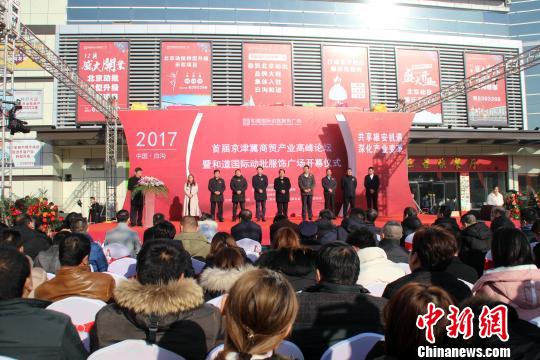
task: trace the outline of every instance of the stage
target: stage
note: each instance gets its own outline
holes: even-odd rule
[[[106,232],[116,226],[116,223],[106,222],[105,223],[95,224],[91,224],[89,228],[89,232],[94,240],[103,243]],[[257,222],[262,226],[263,238],[262,245],[270,245],[269,230],[273,220],[268,218],[266,222]],[[217,222],[219,231],[230,232],[230,229],[238,222],[233,222],[229,219],[227,219],[222,223]],[[381,227],[388,221],[393,220],[401,222],[402,218],[381,216],[376,222],[376,226]],[[429,225],[435,221],[436,217],[435,215],[426,215],[422,214],[418,216],[424,224]],[[133,229],[137,231],[142,242],[143,238],[143,234],[146,227],[133,227]],[[296,223],[301,223],[301,217],[293,217],[289,219]],[[173,222],[178,232],[180,230],[180,224],[177,220]],[[333,221],[337,225],[341,224],[342,218],[339,218]]]

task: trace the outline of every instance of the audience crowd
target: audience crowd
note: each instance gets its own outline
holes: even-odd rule
[[[263,230],[252,219],[251,210],[243,209],[230,233],[218,232],[218,225],[205,214],[199,218],[188,216],[182,218],[180,231],[160,213],[153,216],[153,226],[145,230],[142,241],[137,232],[128,227],[129,212],[123,209],[116,214],[117,224],[101,239],[93,239],[81,214],[71,213],[66,216],[64,227],[51,238],[37,230],[33,218],[25,213],[18,216],[13,227],[0,226],[0,355],[18,359],[85,359],[91,353],[124,340],[142,340],[173,352],[187,359],[205,359],[212,349],[221,346],[214,358],[222,360],[267,359],[288,359],[279,350],[286,340],[296,345],[307,359],[318,359],[334,344],[362,333],[377,333],[385,336],[369,352],[367,359],[418,359],[418,347],[428,345],[440,347],[511,348],[511,359],[540,359],[540,245],[540,222],[536,209],[524,209],[520,226],[516,226],[504,208],[494,207],[489,227],[472,211],[455,220],[450,209],[442,206],[434,224],[423,224],[414,207],[404,209],[402,222],[389,221],[380,228],[376,226],[378,211],[355,208],[338,224],[331,210],[321,211],[317,220],[296,224],[283,215],[276,216],[270,228],[268,249],[262,246]],[[470,338],[448,336],[449,319],[443,316],[433,329],[434,344],[428,344],[424,331],[418,329],[418,318],[427,312],[429,303],[445,310],[469,308],[477,319],[484,311],[502,305],[508,309],[508,342],[479,335],[476,328]],[[103,305],[89,324],[73,324],[70,317],[46,307],[74,297],[96,300]],[[114,271],[122,260],[135,267],[132,275],[124,277]],[[88,343],[81,342],[80,331],[88,333]]]

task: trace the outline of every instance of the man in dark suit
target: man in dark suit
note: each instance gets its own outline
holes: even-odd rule
[[[348,168],[345,176],[341,180],[341,188],[343,192],[343,218],[347,217],[349,208],[350,207],[351,209],[355,207],[355,200],[357,184],[357,180],[355,176],[352,175],[353,173],[351,168]]]
[[[310,173],[310,167],[306,164],[303,169],[303,173],[299,176],[298,181],[299,188],[301,192],[302,204],[302,218],[304,222],[308,216],[310,221],[311,221],[313,217],[312,208],[313,192],[315,185],[315,180],[314,175]]]
[[[232,221],[236,221],[237,214],[238,204],[240,204],[241,211],[245,209],[245,192],[248,186],[247,181],[242,175],[240,169],[235,169],[235,175],[231,178],[230,187],[232,191],[233,213]]]
[[[254,195],[256,202],[256,217],[258,221],[265,221],[266,206],[267,194],[268,180],[267,176],[263,174],[263,167],[258,165],[257,170],[257,175],[253,176],[252,181],[252,185],[254,189]]]
[[[367,207],[368,209],[372,208],[373,209],[378,210],[377,202],[378,198],[378,192],[380,184],[378,176],[374,174],[374,168],[369,166],[368,171],[368,175],[366,175],[364,181],[364,185],[366,193]]]
[[[335,219],[335,192],[337,187],[337,183],[336,179],[332,175],[332,170],[327,168],[326,172],[326,176],[322,180],[322,186],[324,190],[325,209],[332,211],[332,215]]]
[[[214,177],[209,180],[208,189],[210,191],[211,195],[210,199],[211,203],[211,216],[214,221],[215,219],[216,204],[218,209],[217,213],[217,217],[220,222],[224,222],[223,215],[223,204],[224,198],[223,194],[226,188],[225,181],[220,176],[220,170],[215,169],[214,172]]]
[[[231,234],[233,238],[237,241],[242,239],[247,238],[254,240],[260,243],[262,240],[262,230],[260,225],[252,221],[252,213],[249,209],[244,209],[239,213],[240,222],[231,228]]]
[[[90,205],[88,221],[90,223],[99,223],[103,222],[103,206],[102,206],[96,201],[95,197],[90,197],[90,199],[91,205]]]
[[[290,197],[290,193],[291,184],[289,178],[285,176],[285,170],[280,168],[279,173],[279,177],[274,180],[274,186],[277,205],[277,215],[283,215],[288,218],[288,205]]]
[[[138,183],[143,173],[142,168],[137,167],[133,176],[128,179],[128,190],[132,192],[131,198],[130,213],[130,226],[142,226],[142,222],[144,202],[144,197],[142,191],[140,191],[133,193],[134,189],[138,186]],[[148,226],[151,224],[147,224]]]

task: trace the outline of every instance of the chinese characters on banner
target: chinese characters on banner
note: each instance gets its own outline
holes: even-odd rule
[[[251,105],[272,105],[277,104],[292,105],[292,75],[291,44],[243,43],[243,87],[244,101]]]
[[[161,46],[161,108],[164,109],[172,105],[209,105],[211,102],[211,84],[212,80],[211,63],[211,43],[207,42],[163,42]]]
[[[358,107],[362,108],[366,111],[370,111],[369,73],[368,75],[368,50],[364,47],[338,46],[324,46],[322,50],[323,64],[324,106],[341,106]]]
[[[81,78],[86,81],[99,93],[106,98],[114,97],[117,101],[118,108],[128,108],[128,76],[129,42],[79,42],[78,65],[78,73]],[[82,122],[100,122],[104,121],[104,117],[85,101],[79,97],[77,105],[77,121]]]
[[[396,51],[396,56],[398,87],[398,97],[405,100],[406,104],[412,103],[424,97],[440,91],[439,55],[437,51],[433,50],[419,50],[399,48]],[[439,104],[416,114],[412,124],[442,124],[442,105]]]
[[[15,168],[30,168],[41,167],[43,163],[42,154],[43,143],[37,140],[13,140],[12,142],[7,144],[7,150],[5,156],[8,163]]]
[[[14,90],[15,98],[21,100],[22,109],[17,112],[16,117],[22,120],[37,119],[43,119],[43,90]]]
[[[486,126],[507,125],[507,110],[506,87],[506,80],[502,79],[475,90],[471,91],[467,93],[467,101],[469,125],[481,125]],[[488,68],[492,67],[504,60],[502,55],[466,53],[465,58],[466,77],[469,77]]]

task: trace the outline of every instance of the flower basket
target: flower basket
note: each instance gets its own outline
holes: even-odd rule
[[[24,213],[34,217],[37,221],[38,228],[43,232],[47,232],[47,230],[57,231],[62,227],[64,219],[63,217],[59,216],[59,211],[58,206],[43,199],[35,197],[28,196],[17,200],[13,203],[9,205],[9,215],[11,223],[14,223],[17,216]]]
[[[136,194],[141,193],[145,195],[149,195],[151,194],[157,197],[161,196],[165,197],[168,193],[168,189],[165,185],[164,182],[154,177],[148,176],[144,176],[139,180],[138,184],[134,189],[132,193],[132,199]]]
[[[527,207],[528,201],[528,197],[519,192],[515,190],[509,190],[505,195],[505,207],[510,213],[510,217],[517,220],[520,220],[521,214],[521,210],[525,207]]]

